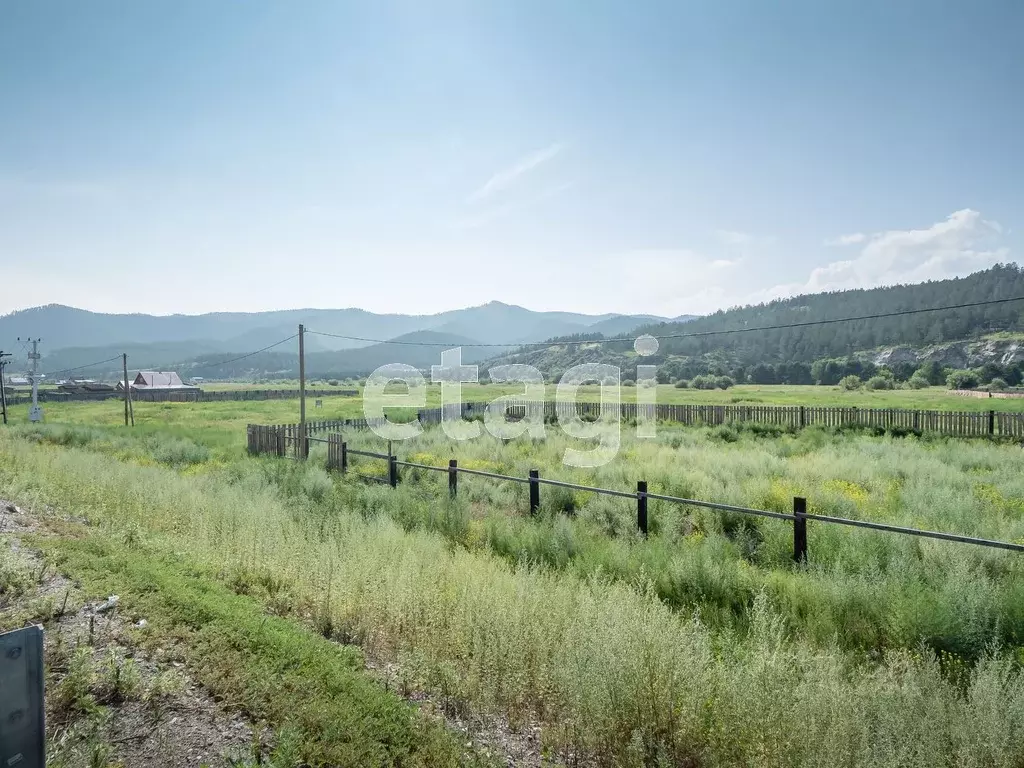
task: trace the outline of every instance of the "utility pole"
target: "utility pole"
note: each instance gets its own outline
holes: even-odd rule
[[[304,349],[304,325],[299,323],[298,329],[299,363],[300,416],[299,438],[300,442],[298,453],[303,459],[307,458],[306,452],[306,448],[308,444],[306,440],[306,413],[305,390],[305,372]]]
[[[129,424],[129,384],[127,372],[127,357],[126,353],[122,353],[123,363],[124,402],[124,421],[126,428]]]
[[[32,351],[28,354],[28,358],[31,363],[31,372],[30,372],[32,391],[32,404],[29,414],[29,418],[31,422],[38,422],[42,420],[42,410],[38,403],[38,361],[42,358],[38,351],[38,346],[40,339],[28,340],[32,345]]]
[[[6,365],[5,357],[11,357],[10,353],[5,353],[0,349],[0,411],[2,411],[2,420],[4,425],[8,425],[8,419],[5,387],[4,374],[4,369]]]

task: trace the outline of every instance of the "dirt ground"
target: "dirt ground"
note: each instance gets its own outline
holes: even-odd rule
[[[0,556],[5,572],[18,571],[24,576],[14,588],[0,589],[0,629],[5,631],[29,624],[42,624],[45,631],[48,764],[57,768],[194,768],[198,766],[239,768],[264,764],[272,745],[272,729],[251,722],[214,700],[188,673],[173,647],[157,648],[139,643],[145,617],[127,616],[114,595],[105,600],[87,599],[78,586],[44,561],[39,552],[24,544],[25,535],[54,536],[45,521],[57,512],[37,513],[0,499]],[[447,726],[508,767],[532,768],[557,764],[543,759],[539,728],[514,729],[498,718],[480,719],[422,691],[402,691],[404,697],[445,720]],[[367,658],[367,672],[392,691],[400,691],[401,670],[393,663]],[[102,706],[94,707],[79,701],[83,695]]]
[[[43,562],[38,552],[22,545],[25,534],[48,534],[38,518],[5,501],[0,501],[0,542],[19,567],[25,567],[33,577],[27,588],[0,595],[0,616],[6,629],[20,618],[43,624],[47,669],[46,682],[48,749],[53,765],[117,765],[126,768],[186,768],[233,765],[252,755],[252,744],[267,735],[237,714],[226,711],[192,680],[181,663],[173,660],[171,653],[146,653],[136,642],[139,626],[124,615],[115,601],[86,601],[77,585]],[[68,675],[81,677],[83,684],[104,708],[99,714],[67,700],[74,691]]]

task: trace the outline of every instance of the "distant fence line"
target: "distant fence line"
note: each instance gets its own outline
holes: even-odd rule
[[[898,409],[874,409],[804,406],[648,404],[620,403],[620,417],[626,419],[645,418],[688,425],[716,425],[751,423],[797,429],[809,426],[841,427],[861,427],[966,437],[1001,437],[1024,438],[1024,413],[1005,413],[993,411],[968,412]],[[299,424],[269,425],[247,425],[247,443],[250,454],[272,453],[300,458],[308,453],[308,443],[311,435],[384,425],[385,419],[361,419],[307,421],[303,442]],[[597,419],[602,405],[595,402],[565,403],[503,400],[504,412],[509,420],[570,418],[574,415],[586,419]],[[423,425],[439,424],[446,412],[453,418],[482,417],[489,404],[480,402],[467,402],[436,408],[418,410],[417,415]]]
[[[992,398],[1011,399],[1024,397],[1024,392],[1018,391],[1013,392],[1005,391],[966,390],[960,389],[951,391],[958,396],[981,398]]]
[[[809,426],[842,427],[861,427],[935,433],[943,435],[969,437],[998,436],[1024,438],[1024,413],[1005,413],[992,410],[979,412],[843,407],[747,405],[657,404],[619,403],[620,417],[624,419],[642,418],[691,425],[720,425],[732,423],[751,423],[797,429]],[[598,402],[567,403],[509,400],[504,400],[505,412],[509,418],[571,418],[574,413],[583,418],[598,418],[601,406]],[[438,424],[442,418],[442,408],[419,411],[421,423]],[[487,405],[467,403],[461,409],[463,416],[483,413]]]
[[[285,399],[297,399],[301,393],[297,389],[273,390],[254,389],[250,390],[183,391],[133,390],[130,398],[135,402],[208,402],[259,401]],[[49,391],[39,391],[38,402],[83,402],[113,399],[123,399],[123,392],[79,393],[65,393]],[[319,398],[335,396],[345,396],[352,397],[358,395],[358,390],[346,389],[306,390],[306,398]],[[8,405],[31,404],[31,395],[24,393],[8,394],[7,400]]]
[[[637,480],[635,491],[597,487],[541,477],[539,470],[531,469],[526,477],[508,475],[482,470],[459,467],[457,459],[450,459],[446,467],[399,459],[388,440],[387,453],[349,448],[340,430],[344,428],[363,428],[384,423],[385,419],[307,422],[304,426],[295,424],[274,426],[249,425],[247,429],[248,447],[251,454],[269,453],[301,460],[309,458],[309,442],[327,443],[326,468],[397,488],[400,481],[400,467],[447,474],[448,495],[457,497],[460,474],[502,481],[529,484],[529,514],[534,517],[541,509],[541,485],[549,485],[633,500],[636,505],[636,528],[646,538],[649,530],[649,499],[687,506],[792,522],[793,558],[797,563],[808,563],[808,521],[826,523],[1020,552],[1024,552],[1024,545],[952,533],[905,527],[872,521],[808,513],[806,498],[793,497],[792,513],[759,509],[649,492],[647,481]],[[351,457],[363,457],[386,462],[387,476],[352,471]],[[461,410],[474,410],[463,403]],[[325,431],[326,437],[311,437]],[[430,409],[432,414],[442,409]]]

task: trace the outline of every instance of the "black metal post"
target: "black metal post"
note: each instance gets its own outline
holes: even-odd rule
[[[457,460],[453,459],[449,460],[448,477],[449,494],[452,498],[456,497],[457,493],[458,472],[457,471]]]
[[[341,470],[343,473],[347,472],[348,464],[347,444],[344,440],[341,443],[341,455],[340,459],[341,465]]]
[[[988,431],[989,435],[995,435],[995,413],[994,409],[989,411],[988,427]]]
[[[637,481],[637,526],[640,532],[646,537],[648,534],[648,500],[647,495],[648,485],[646,481]]]
[[[794,540],[794,560],[799,563],[806,563],[808,559],[807,528],[806,513],[806,498],[794,497],[793,504],[793,509],[795,518],[793,522]]]
[[[540,506],[539,479],[539,471],[532,468],[529,472],[530,511],[530,515],[535,515],[539,510]]]
[[[389,470],[389,483],[392,488],[396,488],[398,483],[398,473],[397,456],[389,454],[388,460]]]

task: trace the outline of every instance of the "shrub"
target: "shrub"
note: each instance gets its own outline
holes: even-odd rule
[[[682,389],[686,389],[690,387],[690,381],[685,379],[679,379],[675,382],[674,387]]]
[[[330,386],[335,387],[339,385],[339,381],[336,379],[331,379],[326,382]]]
[[[321,501],[329,494],[333,487],[333,483],[327,472],[319,466],[308,466],[300,481],[300,488],[303,494],[316,501]]]
[[[716,388],[716,381],[715,377],[706,375],[697,375],[691,382],[691,386],[696,389],[707,390],[711,390]]]
[[[926,388],[930,386],[930,383],[927,376],[921,370],[913,374],[907,382],[908,388],[917,390]]]
[[[735,382],[731,377],[727,376],[719,376],[715,378],[715,386],[719,389],[726,390],[733,386]]]
[[[947,378],[947,387],[954,390],[959,389],[975,389],[979,384],[977,375],[974,371],[966,370],[957,370],[950,373]]]
[[[634,387],[636,382],[632,379],[627,378],[622,381],[622,386],[629,387]]]
[[[173,466],[186,466],[206,462],[209,458],[209,450],[206,446],[198,444],[186,438],[165,437],[161,436],[152,441],[151,453],[155,461]]]
[[[992,379],[988,386],[989,391],[1001,391],[1007,389],[1008,386],[1006,381],[1001,378],[997,377]]]
[[[890,390],[894,388],[894,382],[892,378],[879,375],[870,378],[866,383],[866,388],[870,390]]]
[[[848,391],[852,391],[860,389],[862,383],[859,377],[855,375],[849,375],[839,380],[839,387],[844,390]]]

